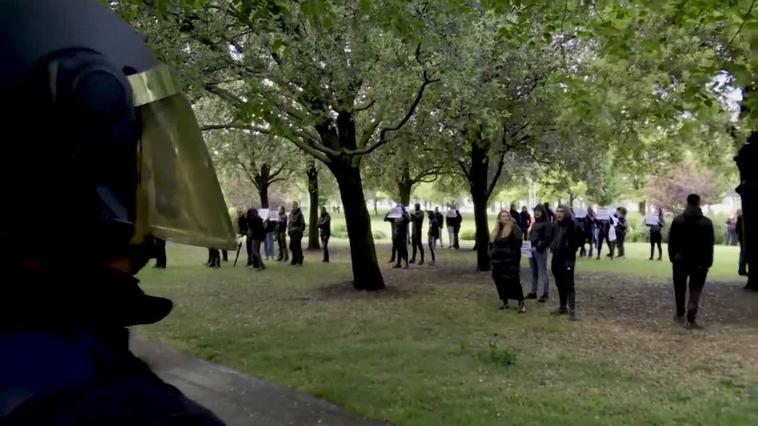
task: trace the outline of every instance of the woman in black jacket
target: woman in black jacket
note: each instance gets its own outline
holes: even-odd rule
[[[547,267],[548,255],[548,250],[552,241],[552,224],[548,221],[546,212],[543,205],[537,205],[534,209],[534,222],[528,234],[531,245],[532,256],[529,260],[531,275],[531,290],[526,297],[529,299],[536,299],[538,288],[540,275],[542,276],[543,288],[543,292],[538,302],[545,303],[549,297],[549,275]]]
[[[514,299],[518,301],[518,313],[526,312],[523,292],[520,282],[520,266],[522,239],[522,233],[508,211],[504,210],[499,213],[497,222],[491,233],[489,245],[489,254],[492,267],[492,275],[500,298],[503,302],[499,309],[508,309],[508,299]]]

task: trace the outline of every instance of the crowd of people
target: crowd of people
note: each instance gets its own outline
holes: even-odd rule
[[[552,313],[556,315],[568,314],[569,319],[576,320],[576,296],[574,278],[577,255],[592,257],[594,247],[599,260],[604,240],[609,248],[608,257],[613,258],[616,249],[619,257],[624,257],[624,237],[627,230],[626,209],[620,207],[611,216],[605,208],[602,215],[588,208],[579,219],[568,206],[560,205],[554,214],[546,203],[535,207],[533,221],[524,207],[519,214],[512,205],[510,210],[502,210],[491,233],[488,250],[492,268],[492,275],[501,303],[500,309],[507,309],[509,300],[518,301],[518,313],[526,312],[525,299],[536,299],[541,281],[542,293],[538,301],[544,303],[549,299],[550,278],[547,266],[550,257],[550,268],[559,296],[559,306]],[[675,299],[675,321],[685,323],[692,328],[700,328],[696,320],[699,302],[708,272],[713,262],[714,230],[712,222],[704,216],[700,208],[700,196],[692,194],[687,197],[687,208],[673,220],[669,234],[668,254],[672,265]],[[645,219],[650,233],[650,260],[654,260],[654,247],[658,247],[658,260],[662,259],[661,241],[664,222],[662,210],[658,209],[655,214]],[[520,262],[524,251],[529,258],[531,277],[531,290],[525,297],[520,282]],[[740,273],[744,273],[744,256],[740,257]],[[684,305],[688,286],[690,298]]]

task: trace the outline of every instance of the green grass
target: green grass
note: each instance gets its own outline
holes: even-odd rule
[[[219,271],[203,267],[205,250],[171,245],[168,270],[146,269],[141,275],[146,292],[172,297],[177,308],[165,321],[139,330],[195,355],[325,398],[357,413],[408,425],[595,424],[758,424],[758,316],[756,295],[742,292],[733,273],[734,249],[719,246],[712,279],[724,282],[707,286],[701,313],[706,331],[690,332],[672,325],[668,262],[647,262],[646,246],[630,244],[626,260],[581,260],[577,270],[578,304],[583,321],[573,323],[547,314],[554,304],[529,303],[526,315],[499,310],[489,274],[473,272],[474,251],[440,249],[440,266],[398,270],[382,269],[389,288],[379,293],[354,292],[350,286],[351,272],[345,242],[335,241],[334,263],[326,265],[316,262],[317,254],[308,252],[303,268],[269,262],[267,271],[261,273],[226,265]],[[379,245],[380,259],[385,260],[390,246]]]

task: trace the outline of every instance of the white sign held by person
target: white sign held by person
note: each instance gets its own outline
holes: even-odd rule
[[[574,217],[578,219],[582,219],[587,217],[587,209],[583,208],[578,208],[574,209]]]
[[[596,219],[599,220],[610,220],[611,216],[612,216],[611,210],[612,209],[608,208],[603,207],[605,208],[599,208],[597,212]]]
[[[660,221],[658,216],[656,215],[650,215],[645,218],[645,224],[648,225],[654,226],[656,225],[660,225]]]
[[[272,222],[278,222],[279,220],[279,215],[277,210],[270,210],[268,217],[268,220]]]
[[[532,258],[531,241],[529,240],[523,240],[521,250],[522,256],[524,256],[528,258]]]
[[[450,209],[452,210],[448,210],[447,215],[447,217],[452,218],[457,217],[457,213],[456,210]]]
[[[264,220],[266,220],[269,216],[269,211],[271,211],[267,208],[260,208],[262,209],[258,209],[258,215]]]
[[[402,208],[400,207],[395,207],[390,210],[390,212],[387,218],[396,219],[401,218],[402,216]]]

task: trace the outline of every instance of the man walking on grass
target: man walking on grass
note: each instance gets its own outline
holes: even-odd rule
[[[700,297],[703,289],[708,271],[713,262],[714,230],[711,220],[703,216],[700,206],[700,196],[691,193],[687,198],[687,206],[682,214],[676,217],[673,221],[670,229],[668,251],[672,265],[675,296],[676,312],[674,320],[681,323],[685,322],[685,298],[688,280],[690,293],[686,311],[686,317],[688,328],[701,328],[696,319]]]
[[[573,321],[577,319],[575,301],[575,286],[574,277],[576,261],[576,252],[582,237],[567,205],[560,205],[555,213],[555,221],[553,239],[551,244],[552,256],[551,268],[559,295],[559,308],[552,314],[557,315],[569,314],[569,319]]]

